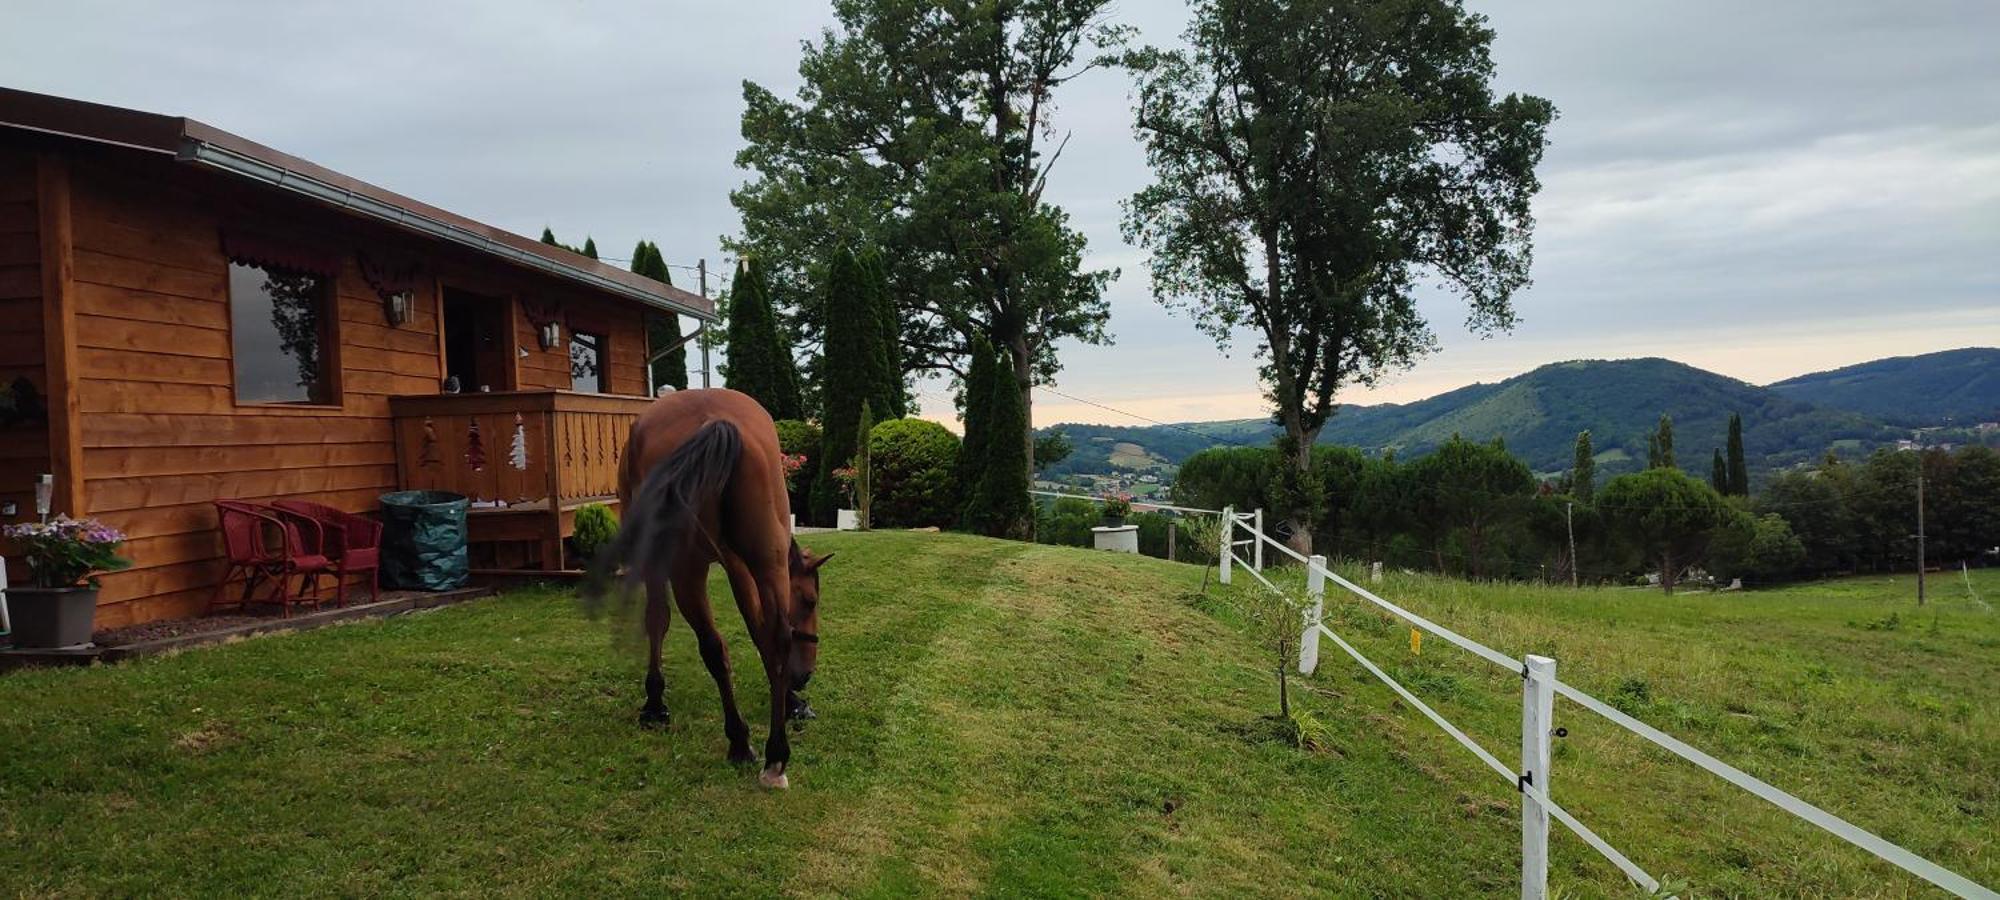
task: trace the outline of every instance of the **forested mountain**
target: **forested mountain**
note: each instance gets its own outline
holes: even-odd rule
[[[1772,390],[1790,398],[1826,408],[1846,410],[1867,415],[1890,424],[1911,427],[2000,421],[2000,348],[1966,348],[1916,356],[1888,358],[1788,379],[1769,385]]]
[[[1683,468],[1705,478],[1713,450],[1725,445],[1728,417],[1733,413],[1743,416],[1747,458],[1757,474],[1821,458],[1829,449],[1854,457],[1908,435],[1906,430],[1862,413],[1819,406],[1778,392],[1666,359],[1590,360],[1551,364],[1497,383],[1472,385],[1412,403],[1342,407],[1323,434],[1320,443],[1351,445],[1373,454],[1421,455],[1457,434],[1479,442],[1497,438],[1539,473],[1552,474],[1570,467],[1577,432],[1592,431],[1600,478],[1644,467],[1648,439],[1663,413],[1673,417],[1677,463]],[[1090,473],[1176,465],[1195,451],[1219,444],[1266,445],[1277,431],[1267,420],[1252,419],[1167,426],[1127,427],[1058,424],[1076,446],[1073,456],[1045,474]]]

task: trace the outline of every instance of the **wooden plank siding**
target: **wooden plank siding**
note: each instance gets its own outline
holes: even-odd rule
[[[48,396],[45,351],[35,160],[31,155],[0,150],[0,386],[10,386],[23,379],[45,400]],[[49,433],[46,423],[18,423],[0,428],[0,502],[16,503],[17,515],[0,520],[10,524],[34,519],[34,481],[39,474],[51,471]],[[29,573],[21,558],[9,558],[9,574],[16,583],[25,583]]]
[[[130,533],[133,569],[104,577],[98,623],[101,628],[201,612],[223,568],[212,503],[219,499],[307,498],[358,512],[375,509],[380,494],[409,485],[400,479],[389,397],[437,394],[442,370],[440,283],[550,305],[610,341],[611,385],[617,393],[643,394],[644,312],[640,305],[604,298],[556,278],[511,267],[474,253],[160,160],[81,152],[70,162],[75,351],[84,501],[88,512]],[[270,233],[339,255],[331,330],[339,402],[323,406],[240,404],[235,399],[226,260],[219,235],[232,227]],[[12,310],[38,311],[36,257],[16,246],[20,227],[34,228],[33,194],[11,187],[0,156],[0,372],[42,370],[37,348],[41,322]],[[418,259],[424,271],[409,322],[391,328],[378,298],[361,273],[357,252],[380,252]],[[569,388],[566,346],[543,352],[519,311],[513,316],[525,357],[515,353],[516,377],[523,388]],[[511,413],[483,423],[489,469],[503,468],[514,422]],[[25,467],[45,471],[48,440],[38,435],[41,454]],[[543,430],[530,423],[531,449],[543,447]],[[496,485],[501,493],[529,494],[528,485]],[[9,458],[0,470],[8,479],[24,467]],[[33,339],[12,336],[22,326],[38,331]]]

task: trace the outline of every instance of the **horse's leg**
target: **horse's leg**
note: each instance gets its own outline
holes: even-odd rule
[[[661,668],[663,642],[671,621],[671,611],[665,581],[650,576],[646,582],[645,625],[649,642],[648,670],[645,683],[647,699],[639,717],[642,726],[666,726],[670,720],[670,714],[663,700],[665,683]]]
[[[727,647],[715,623],[706,585],[708,563],[702,562],[678,566],[673,578],[674,599],[697,640],[701,656],[717,687],[721,703],[726,737],[729,743],[728,759],[733,763],[754,763],[757,758],[749,743],[749,728],[740,713],[735,697]]]

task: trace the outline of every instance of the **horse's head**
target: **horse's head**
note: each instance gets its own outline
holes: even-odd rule
[[[818,571],[833,555],[817,556],[794,544],[790,559],[791,594],[786,614],[792,637],[788,666],[794,691],[803,690],[815,671],[819,640],[819,617],[820,583]]]

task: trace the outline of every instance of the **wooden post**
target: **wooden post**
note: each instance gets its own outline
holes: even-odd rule
[[[87,514],[82,442],[76,331],[71,183],[67,161],[51,153],[37,157],[37,199],[48,415],[49,449],[54,484],[53,511],[79,517]]]
[[[1551,658],[1529,655],[1525,659],[1522,716],[1522,783],[1534,786],[1546,796],[1550,796],[1550,751],[1556,662]],[[1547,895],[1547,847],[1549,814],[1543,805],[1522,792],[1522,900],[1543,900]]]
[[[1252,567],[1255,571],[1262,572],[1264,565],[1264,511],[1260,508],[1255,511],[1254,518],[1253,552]]]
[[[1312,674],[1317,666],[1319,643],[1318,631],[1323,615],[1323,601],[1325,590],[1325,577],[1326,556],[1314,555],[1309,560],[1307,571],[1307,591],[1310,605],[1304,610],[1304,624],[1298,662],[1298,671],[1303,674]]]
[[[1225,506],[1221,514],[1221,533],[1218,562],[1219,568],[1219,582],[1224,585],[1231,584],[1231,573],[1232,545],[1236,519],[1232,506]]]
[[[1178,519],[1169,519],[1169,529],[1167,537],[1167,560],[1171,562],[1176,560],[1176,536],[1178,529]]]
[[[702,366],[702,386],[705,390],[711,387],[711,372],[709,348],[709,340],[703,339],[700,343]],[[708,295],[706,263],[704,258],[698,261],[698,270],[700,294],[706,300]]]
[[[541,542],[542,565],[544,570],[555,571],[564,569],[562,534],[561,467],[563,462],[557,454],[559,442],[557,430],[561,423],[561,414],[554,406],[555,401],[551,399],[551,408],[543,414],[545,437],[544,461],[547,469],[545,479],[548,498],[551,531]],[[627,511],[620,509],[621,516]]]

